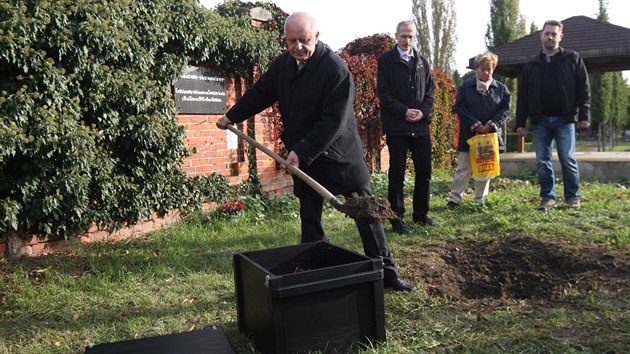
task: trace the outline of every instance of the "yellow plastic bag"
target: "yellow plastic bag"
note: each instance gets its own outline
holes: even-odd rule
[[[487,134],[479,134],[467,140],[470,147],[470,158],[472,170],[472,177],[477,181],[483,181],[488,180],[500,175],[499,146],[497,133],[489,133]]]

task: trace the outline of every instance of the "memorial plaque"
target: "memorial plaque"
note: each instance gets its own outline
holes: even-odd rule
[[[185,68],[183,74],[174,85],[174,93],[176,106],[178,113],[189,114],[222,114],[226,112],[226,98],[225,79],[224,75],[217,71],[206,67],[196,67],[190,66]]]

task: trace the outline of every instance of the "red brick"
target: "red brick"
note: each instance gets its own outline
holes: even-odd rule
[[[103,241],[107,239],[109,234],[108,232],[104,231],[98,231],[93,233],[92,232],[91,236],[94,241]]]
[[[189,162],[191,162],[191,167],[202,166],[210,165],[209,164],[210,159],[193,159]]]
[[[217,170],[214,167],[210,165],[205,165],[207,166],[198,166],[194,168],[194,174],[197,175],[209,175]]]
[[[58,241],[54,241],[45,243],[45,251],[48,252],[66,252],[70,250],[70,246],[72,242],[64,240],[60,240]]]
[[[143,223],[142,222],[140,230],[143,232],[147,232],[151,231],[154,227],[154,221],[147,221]]]
[[[160,219],[156,219],[152,222],[154,223],[153,226],[154,229],[158,229],[164,227],[166,225],[165,220],[164,218],[158,218]]]
[[[88,245],[92,243],[94,241],[91,235],[81,235],[80,237],[79,235],[80,244],[83,245]]]
[[[188,137],[186,141],[187,146],[192,147],[201,147],[210,143],[208,137]]]
[[[31,246],[36,244],[39,243],[38,237],[35,235],[30,234],[32,235],[27,235],[27,236],[23,238],[23,244],[26,245],[31,245]]]
[[[41,254],[45,252],[46,248],[46,243],[38,243],[31,246],[32,254],[35,255]]]
[[[124,228],[119,230],[114,233],[111,233],[108,238],[109,239],[117,240],[124,239],[132,235],[132,230],[127,227]]]

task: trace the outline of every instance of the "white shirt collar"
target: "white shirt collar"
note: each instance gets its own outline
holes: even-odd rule
[[[397,49],[400,56],[403,60],[408,61],[413,58],[414,58],[413,51],[412,49],[412,54],[410,55],[406,53],[398,46],[396,46]]]

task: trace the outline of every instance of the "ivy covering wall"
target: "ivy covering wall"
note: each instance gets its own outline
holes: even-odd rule
[[[236,17],[224,17],[203,8],[193,0],[42,0],[38,1],[0,0],[0,235],[17,230],[70,236],[93,223],[115,226],[140,220],[153,212],[195,206],[205,199],[219,198],[224,191],[214,188],[216,176],[203,179],[186,177],[181,168],[182,159],[189,154],[183,143],[183,132],[177,121],[171,87],[186,64],[206,62],[235,75],[247,75],[253,66],[264,68],[281,51],[275,32],[253,27]]]

